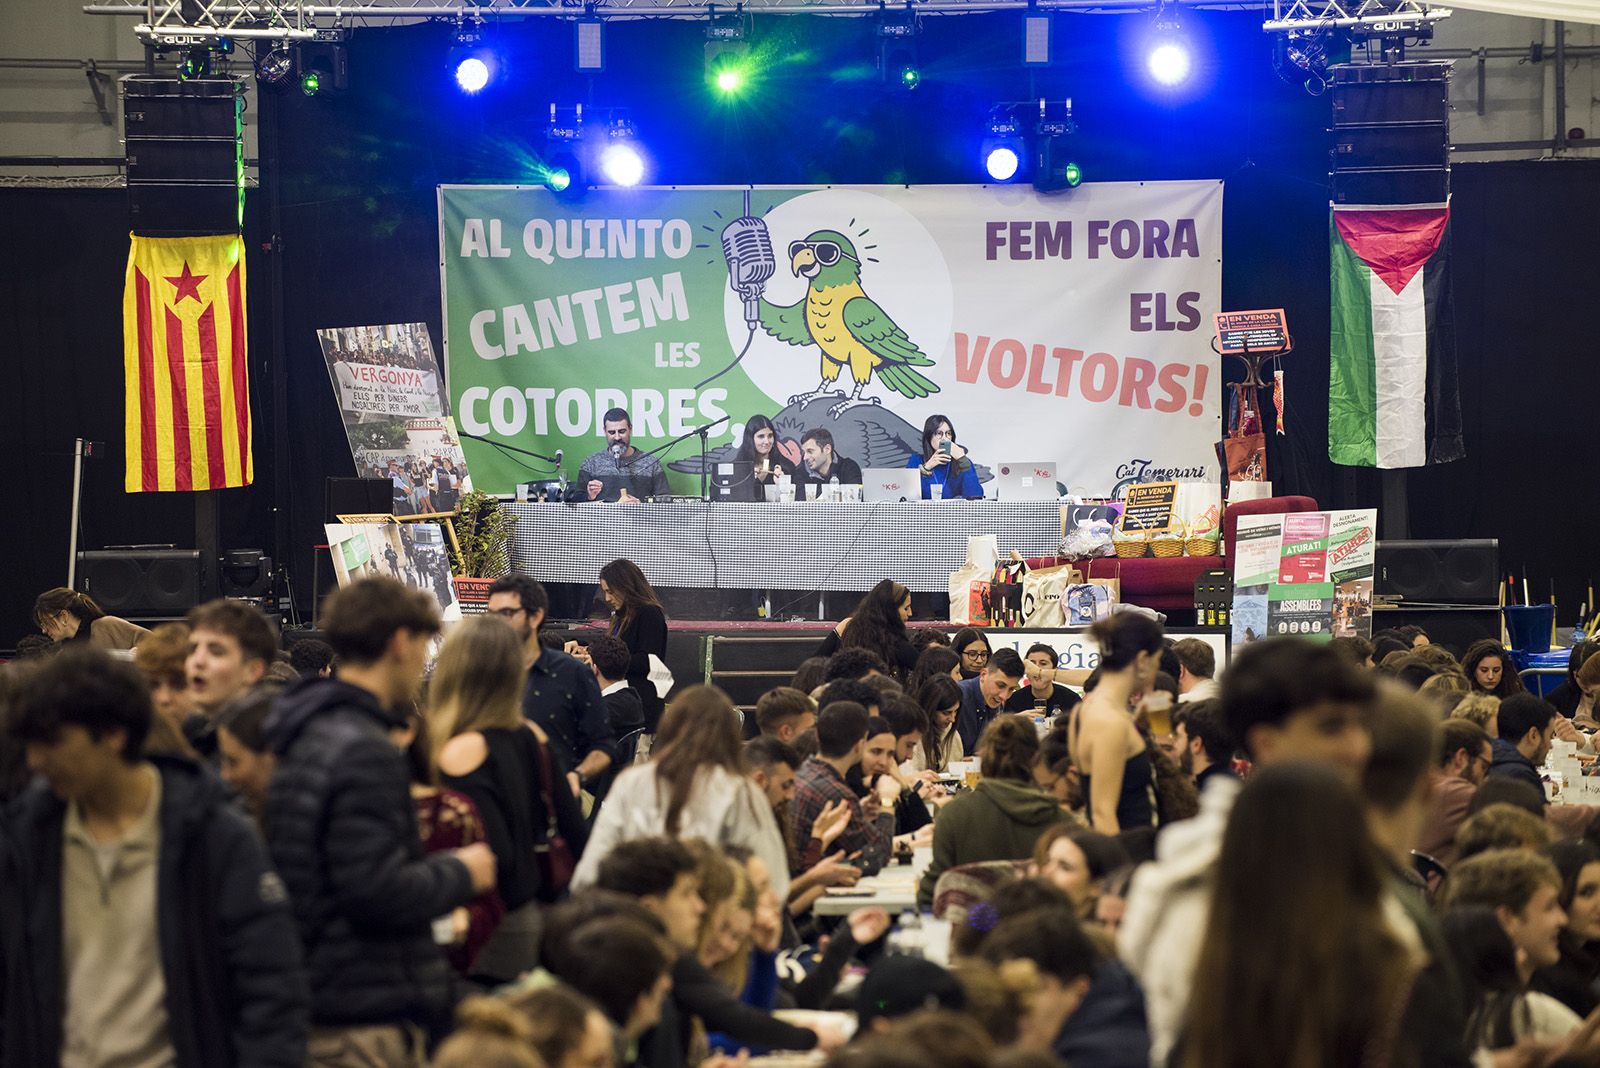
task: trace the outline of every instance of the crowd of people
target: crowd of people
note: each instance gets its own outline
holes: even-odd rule
[[[285,654],[267,617],[242,601],[214,601],[150,632],[123,631],[93,605],[51,590],[35,614],[45,642],[0,674],[0,1066],[449,1066],[453,1068],[723,1068],[763,1054],[806,1054],[835,1068],[1135,1068],[1139,1066],[1538,1065],[1600,1063],[1600,833],[1587,806],[1551,804],[1539,768],[1556,738],[1590,754],[1600,649],[1579,646],[1563,688],[1548,701],[1522,690],[1505,649],[1475,644],[1460,661],[1417,631],[1321,644],[1279,637],[1241,647],[1223,668],[1203,639],[1172,640],[1145,614],[1119,612],[1089,631],[1101,654],[1092,673],[1061,671],[1050,645],[1014,650],[977,630],[912,627],[905,586],[880,582],[792,678],[743,715],[715,686],[679,685],[664,702],[654,662],[664,654],[666,615],[637,567],[619,560],[601,573],[612,621],[602,632],[548,632],[544,589],[525,575],[496,581],[485,614],[453,625],[430,660],[442,624],[430,596],[380,575],[332,594],[321,616],[326,642],[302,638]],[[948,947],[913,913],[894,919],[869,896],[843,915],[818,905],[901,863],[920,865],[917,910],[948,926]]]

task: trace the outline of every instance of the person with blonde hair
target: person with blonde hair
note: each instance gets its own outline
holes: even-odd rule
[[[149,683],[155,711],[181,732],[188,717],[199,711],[190,690],[185,664],[189,650],[189,628],[183,622],[168,622],[158,626],[134,648],[134,661]]]
[[[738,714],[727,694],[712,685],[694,685],[674,697],[662,717],[649,763],[624,769],[612,786],[573,879],[574,890],[592,885],[606,856],[620,843],[646,837],[701,838],[721,848],[743,846],[762,858],[772,875],[780,899],[788,893],[788,867],[785,843],[765,794],[744,774],[742,738]]]
[[[538,902],[556,900],[567,888],[557,865],[546,860],[554,854],[581,852],[586,828],[576,800],[565,786],[565,770],[542,729],[523,718],[521,697],[525,674],[522,664],[522,645],[514,629],[494,616],[465,619],[452,629],[441,650],[429,688],[427,722],[441,784],[464,794],[478,809],[497,862],[497,887],[507,915],[472,965],[475,973],[491,978],[512,979],[537,960]]]
[[[1465,718],[1481,727],[1492,740],[1498,737],[1498,712],[1501,699],[1493,695],[1474,691],[1458,702],[1450,713],[1451,717]]]
[[[507,1003],[493,997],[478,996],[465,999],[456,1009],[456,1029],[441,1045],[432,1063],[435,1068],[552,1068],[532,1049],[533,1025],[525,1015]]]
[[[1418,693],[1433,702],[1441,714],[1449,716],[1458,704],[1473,693],[1473,687],[1465,675],[1455,670],[1447,670],[1439,672],[1426,680],[1418,689]],[[1425,649],[1438,649],[1438,646],[1424,646]]]

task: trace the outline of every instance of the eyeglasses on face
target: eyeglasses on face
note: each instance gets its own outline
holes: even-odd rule
[[[986,661],[990,656],[989,651],[984,649],[971,649],[961,652],[962,658],[978,661]]]
[[[819,264],[826,267],[838,263],[841,258],[859,262],[854,256],[844,252],[836,242],[825,240],[813,242],[799,241],[792,242],[787,250],[791,261],[801,249],[811,249]]]

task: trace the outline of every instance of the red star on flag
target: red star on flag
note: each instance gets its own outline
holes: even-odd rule
[[[181,276],[165,276],[165,280],[177,288],[177,293],[174,299],[174,305],[191,296],[198,302],[202,302],[197,287],[209,276],[192,274],[188,262],[184,261]]]

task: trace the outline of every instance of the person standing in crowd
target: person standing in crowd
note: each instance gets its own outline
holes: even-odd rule
[[[908,588],[890,579],[882,579],[866,594],[848,617],[834,627],[815,654],[828,657],[842,650],[863,649],[874,653],[897,679],[906,679],[916,666],[918,655],[908,639],[906,625],[912,614],[911,594]]]
[[[1504,699],[1525,690],[1509,653],[1496,640],[1484,639],[1475,642],[1468,648],[1461,662],[1462,671],[1471,682],[1476,692],[1490,694]]]
[[[606,448],[591,454],[584,459],[569,492],[569,500],[614,502],[670,496],[667,474],[656,457],[645,455],[631,444],[632,426],[629,413],[621,408],[613,408],[604,413],[602,424],[608,444]]]
[[[592,670],[574,657],[556,649],[547,648],[539,641],[539,628],[548,609],[548,597],[542,585],[528,576],[510,574],[491,583],[485,609],[509,623],[521,641],[528,675],[523,701],[524,716],[541,727],[549,739],[555,759],[567,771],[570,787],[576,797],[584,783],[599,776],[611,766],[615,744],[606,707]]]
[[[804,432],[801,443],[804,462],[796,473],[796,484],[810,483],[824,486],[834,482],[844,485],[861,485],[863,480],[860,465],[854,460],[836,455],[833,436],[827,429],[813,428]]]
[[[309,1068],[416,1065],[420,1059],[420,1028],[438,1034],[447,1026],[458,991],[450,966],[432,937],[432,922],[496,885],[495,854],[483,843],[425,857],[417,826],[406,767],[388,732],[404,725],[404,709],[414,702],[430,641],[440,628],[437,609],[430,596],[383,577],[358,581],[329,597],[321,621],[341,665],[338,679],[304,679],[284,693],[266,724],[267,738],[279,764],[268,795],[264,821],[273,859],[288,889],[306,955],[313,998]]]
[[[65,587],[57,587],[40,594],[36,600],[33,611],[34,624],[54,642],[85,641],[96,647],[107,650],[132,650],[150,633],[147,629],[115,616],[107,615],[94,600],[84,593]]]
[[[1044,643],[1035,643],[1028,648],[1023,658],[1027,685],[1020,688],[1005,705],[1006,712],[1041,715],[1051,719],[1076,707],[1083,700],[1075,690],[1055,682],[1058,655],[1054,647]]]
[[[964,627],[955,633],[952,643],[952,649],[960,658],[959,672],[961,681],[975,678],[985,667],[992,653],[991,645],[983,631],[972,627]]]
[[[404,754],[411,777],[410,789],[418,824],[418,834],[428,855],[449,852],[474,843],[488,841],[484,821],[473,801],[461,792],[438,786],[438,775],[428,726],[421,712],[414,709],[406,714],[407,727],[390,732],[391,739]],[[452,967],[462,977],[473,975],[472,963],[500,925],[506,911],[496,888],[481,893],[467,905],[453,910],[449,916],[450,941],[443,947]],[[441,924],[436,920],[435,939],[443,943]]]
[[[947,416],[936,414],[926,418],[921,437],[921,453],[908,458],[906,467],[918,469],[921,482],[921,496],[923,500],[946,499],[979,499],[985,495],[967,450],[957,443],[952,423]]]
[[[1174,747],[1180,770],[1194,781],[1197,790],[1202,793],[1210,780],[1217,777],[1237,779],[1232,767],[1235,745],[1223,724],[1219,702],[1213,699],[1184,702],[1173,714]]]
[[[849,857],[859,852],[863,871],[871,875],[888,862],[894,827],[894,803],[899,793],[898,784],[889,779],[882,794],[875,791],[862,803],[848,784],[847,775],[852,768],[860,764],[865,746],[869,719],[866,708],[856,702],[840,701],[824,706],[816,721],[819,755],[807,758],[797,773],[793,810],[795,842],[809,842],[816,822],[836,803],[844,802],[850,813],[845,830],[837,840],[837,846]]]
[[[272,778],[276,769],[276,759],[265,741],[264,724],[284,687],[274,683],[260,683],[226,703],[214,718],[220,777],[236,794],[247,812],[259,823],[263,816]]]
[[[1434,858],[1448,867],[1453,865],[1457,856],[1455,839],[1457,830],[1467,817],[1473,796],[1484,780],[1493,759],[1492,741],[1481,727],[1467,719],[1450,718],[1436,727],[1436,743],[1439,756],[1432,778],[1428,798],[1428,813],[1416,845],[1418,851]]]
[[[1369,724],[1375,693],[1372,676],[1348,664],[1338,651],[1297,638],[1277,636],[1249,645],[1237,654],[1223,677],[1221,702],[1226,729],[1258,768],[1295,758],[1329,765],[1352,786],[1359,782],[1371,748]],[[1154,1063],[1162,1063],[1172,1048],[1194,989],[1195,963],[1205,933],[1223,833],[1240,786],[1219,777],[1207,784],[1198,816],[1166,829],[1158,840],[1155,861],[1142,866],[1134,873],[1119,934],[1119,953],[1145,988]]]
[[[608,853],[624,842],[650,837],[700,838],[720,847],[742,847],[761,857],[772,871],[779,896],[787,895],[789,865],[783,837],[774,819],[771,805],[745,774],[737,711],[724,693],[711,685],[690,686],[675,698],[662,720],[649,763],[624,769],[613,784],[574,877],[574,887],[580,889],[593,884]]]
[[[333,672],[333,651],[325,641],[313,638],[300,638],[289,649],[291,665],[300,677],[318,676],[329,677]]]
[[[198,711],[189,684],[186,662],[189,650],[189,633],[187,625],[179,622],[169,622],[158,625],[134,650],[134,661],[149,684],[155,713],[181,735],[186,723]]]
[[[565,770],[542,729],[522,716],[519,697],[523,686],[521,644],[512,628],[491,615],[457,622],[441,649],[428,690],[428,722],[440,782],[471,800],[483,818],[488,844],[495,856],[498,892],[507,914],[473,964],[474,974],[501,981],[511,980],[536,963],[540,930],[539,903],[557,900],[567,889],[566,874],[541,860],[564,847],[575,858],[583,849],[587,830],[576,798],[566,788]]]
[[[1385,910],[1384,879],[1368,836],[1360,798],[1335,771],[1306,762],[1262,768],[1241,790],[1228,821],[1215,870],[1208,922],[1193,934],[1200,942],[1191,1000],[1171,1063],[1178,1066],[1406,1063],[1432,1050],[1419,1048],[1429,1022],[1407,1011],[1421,954],[1414,935]],[[1316,997],[1282,997],[1285,991],[1319,991]]]
[[[216,753],[213,718],[225,704],[259,682],[275,658],[278,645],[276,630],[262,611],[240,601],[223,598],[201,604],[188,613],[189,649],[185,667],[199,716],[191,716],[185,726],[185,735],[193,746],[208,758]]]
[[[1039,751],[1038,733],[1031,722],[1013,715],[1002,715],[986,728],[977,748],[982,777],[975,788],[952,799],[943,809],[934,824],[932,860],[919,885],[918,902],[922,908],[931,908],[939,877],[954,866],[984,861],[1031,859],[1037,839],[1050,826],[1070,819],[1055,799],[1035,784],[1033,770]]]
[[[1538,789],[1542,799],[1548,800],[1539,770],[1550,750],[1557,719],[1556,711],[1548,702],[1525,692],[1518,692],[1502,699],[1496,715],[1499,737],[1492,741],[1493,757],[1487,773],[1491,777],[1505,776],[1523,782]]]
[[[957,721],[963,697],[961,687],[945,676],[934,676],[926,681],[917,691],[916,700],[928,716],[929,728],[920,751],[912,756],[910,770],[914,772],[930,771],[941,775],[946,773],[951,762],[959,762],[965,759],[966,749],[960,732],[957,728]]]
[[[231,805],[220,783],[189,760],[140,755],[154,715],[147,689],[134,666],[114,661],[103,649],[73,648],[42,663],[23,678],[7,726],[39,778],[5,810],[0,829],[0,1067],[25,1068],[61,1065],[167,1065],[183,1068],[301,1064],[307,1048],[308,1000],[300,943],[285,891],[250,820]]]
[[[1013,649],[1002,649],[986,660],[978,674],[958,684],[962,702],[955,721],[965,752],[974,752],[980,735],[990,722],[1004,713],[1007,702],[1021,687],[1026,673],[1022,660]]]
[[[1173,643],[1172,648],[1179,665],[1177,680],[1180,693],[1179,702],[1190,702],[1215,698],[1220,691],[1215,678],[1215,652],[1210,643],[1198,638],[1183,638]]]
[[[664,709],[664,701],[650,678],[652,656],[664,663],[667,651],[668,624],[661,602],[645,575],[632,560],[623,558],[610,561],[599,573],[599,592],[612,611],[608,632],[623,642],[630,656],[626,678],[631,688],[637,693],[644,708],[647,732],[653,733]]]
[[[1069,745],[1074,764],[1080,769],[1082,787],[1092,828],[1108,834],[1154,826],[1156,815],[1154,775],[1147,743],[1127,712],[1132,694],[1151,690],[1165,645],[1161,625],[1137,613],[1119,613],[1095,624],[1087,633],[1101,648],[1098,684],[1072,713],[1069,722]]]
[[[766,501],[765,487],[776,483],[780,475],[793,480],[797,468],[777,447],[777,432],[771,420],[766,415],[757,414],[751,416],[745,424],[742,441],[733,458],[734,462],[749,462],[752,466],[752,475],[748,493],[742,495],[753,501]]]

